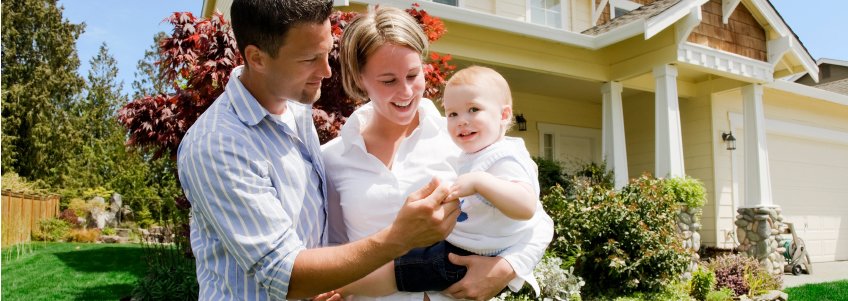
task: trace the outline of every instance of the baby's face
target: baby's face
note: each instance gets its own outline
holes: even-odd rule
[[[511,112],[508,105],[504,105],[501,100],[503,97],[476,85],[460,84],[448,86],[445,90],[443,100],[449,133],[454,142],[466,153],[475,153],[503,138],[504,127],[510,122]]]

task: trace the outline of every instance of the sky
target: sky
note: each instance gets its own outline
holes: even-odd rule
[[[90,59],[97,54],[100,45],[105,42],[109,48],[110,52],[117,60],[119,71],[118,80],[124,82],[123,93],[132,94],[131,87],[137,62],[143,58],[144,51],[152,45],[152,39],[155,33],[162,31],[169,33],[172,27],[161,21],[175,11],[189,11],[199,16],[203,0],[126,0],[114,1],[92,0],[60,0],[59,4],[65,7],[64,16],[73,23],[86,23],[86,29],[77,42],[78,52],[81,64],[79,73],[85,76],[88,72]],[[848,18],[845,14],[848,9],[848,0],[770,0],[788,25],[795,32],[814,59],[828,58],[848,61]]]

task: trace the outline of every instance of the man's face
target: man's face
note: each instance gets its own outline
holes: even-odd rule
[[[331,71],[328,62],[328,55],[333,45],[330,23],[327,19],[324,23],[309,23],[299,24],[289,29],[282,46],[279,49],[275,58],[270,59],[266,75],[266,84],[275,97],[297,101],[304,104],[313,104],[320,96],[321,81],[325,78],[330,77]]]

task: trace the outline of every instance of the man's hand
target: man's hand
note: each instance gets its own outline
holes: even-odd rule
[[[406,251],[413,248],[428,246],[446,238],[456,224],[456,219],[460,212],[458,201],[445,201],[448,193],[447,188],[441,185],[437,178],[433,178],[429,183],[409,196],[400,210],[394,222],[390,227],[391,239],[402,244]]]
[[[473,255],[465,256],[461,256],[454,254],[449,254],[449,258],[452,263],[459,265],[466,266],[468,270],[465,277],[442,292],[455,299],[488,300],[497,295],[502,289],[506,287],[510,280],[515,279],[515,273],[512,267],[507,261],[500,257],[492,257]]]

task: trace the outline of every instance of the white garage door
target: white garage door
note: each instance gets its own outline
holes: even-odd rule
[[[774,203],[782,207],[785,220],[794,223],[797,232],[807,244],[813,262],[841,260],[848,260],[848,145],[773,134],[769,134],[767,141],[769,153],[769,162]]]

